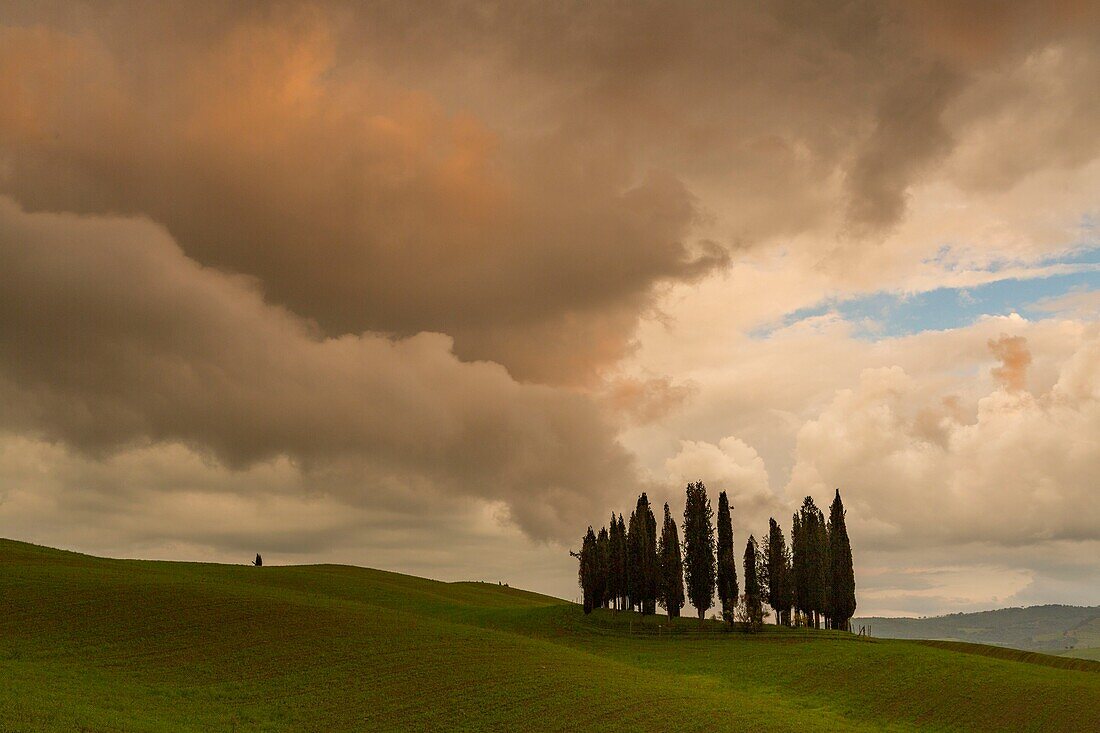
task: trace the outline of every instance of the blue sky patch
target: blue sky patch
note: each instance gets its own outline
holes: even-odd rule
[[[915,294],[883,291],[848,299],[828,299],[814,306],[790,312],[780,322],[754,332],[756,338],[765,338],[776,330],[806,319],[834,312],[854,325],[856,337],[872,340],[904,336],[931,330],[944,330],[968,326],[985,315],[1006,316],[1015,312],[1033,321],[1051,316],[1045,303],[1055,298],[1080,291],[1100,290],[1100,247],[1076,251],[1068,256],[1043,262],[1038,265],[1073,265],[1083,268],[1075,272],[1023,279],[1005,279],[969,288],[942,288]],[[990,267],[988,272],[999,272],[1005,267]]]

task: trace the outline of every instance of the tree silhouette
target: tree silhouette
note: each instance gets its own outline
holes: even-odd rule
[[[768,604],[772,607],[776,615],[776,624],[789,624],[789,614],[793,599],[792,574],[790,563],[790,554],[781,528],[774,518],[769,518],[769,533],[763,544],[764,563],[763,564],[762,583],[766,582],[766,596]]]
[[[700,621],[704,618],[707,610],[712,606],[716,583],[715,544],[712,508],[702,481],[688,484],[686,491],[686,500],[683,523],[685,550],[685,560],[684,567],[688,598],[697,611]]]
[[[637,606],[643,614],[655,614],[657,596],[658,566],[656,539],[656,523],[646,494],[644,491],[639,497],[635,510],[632,514],[627,533],[628,558],[627,567],[627,574],[631,607]]]
[[[807,615],[815,628],[820,628],[820,617],[825,612],[828,578],[827,561],[828,547],[824,517],[813,501],[812,497],[807,496],[794,520],[793,530],[794,570],[796,584],[795,601],[800,612]]]
[[[596,577],[594,581],[594,597],[593,602],[595,606],[607,608],[608,598],[608,586],[610,559],[610,543],[607,528],[601,528],[597,536],[596,545],[596,560],[595,565]]]
[[[738,602],[739,592],[735,556],[731,513],[726,492],[722,491],[719,497],[719,505],[717,521],[717,593],[722,605],[722,616],[732,624],[735,609]]]
[[[261,555],[257,552],[254,562],[253,560],[253,565],[257,567],[261,567],[263,563]]]
[[[759,577],[760,560],[757,544],[754,538],[751,534],[746,544],[743,561],[745,593],[742,599],[744,610],[743,618],[747,631],[756,631],[762,623],[763,616],[761,592]]]
[[[620,524],[621,520],[612,512],[609,528],[609,547],[607,592],[615,609],[620,609],[622,598],[625,594],[625,537],[621,536],[625,531]]]
[[[579,554],[579,564],[578,581],[582,591],[584,613],[589,614],[593,610],[597,569],[596,535],[590,525],[583,540],[582,548]]]
[[[659,543],[660,572],[659,599],[660,603],[671,619],[679,616],[685,601],[684,592],[683,566],[677,525],[671,516],[668,504],[665,502],[663,527]]]
[[[777,624],[806,624],[817,628],[848,629],[856,607],[852,552],[845,522],[846,512],[837,489],[828,521],[809,495],[793,516],[789,546],[778,522],[770,517],[768,533],[759,544],[751,535],[744,551],[744,593],[740,595],[733,546],[732,512],[726,492],[720,492],[716,538],[713,511],[702,481],[687,484],[683,524],[683,544],[666,502],[660,538],[647,494],[642,492],[627,524],[621,514],[612,513],[609,525],[596,533],[590,525],[579,553],[569,552],[580,560],[578,578],[584,594],[586,613],[599,606],[654,614],[658,603],[674,618],[679,616],[687,598],[702,620],[713,605],[716,590],[722,603],[723,618],[742,620],[754,628],[762,624],[764,602],[774,610]],[[258,554],[255,565],[263,564]]]
[[[628,564],[627,529],[622,515],[620,512],[617,523],[617,536],[614,551],[617,570],[618,602],[620,610],[626,610],[628,601],[628,586],[627,582]]]
[[[849,630],[850,620],[856,610],[855,583],[852,553],[845,522],[845,512],[838,488],[830,509],[828,539],[829,537],[829,591],[828,596],[829,608],[828,613],[833,628],[845,630]]]

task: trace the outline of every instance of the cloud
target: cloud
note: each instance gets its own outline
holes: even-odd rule
[[[1026,337],[1003,335],[996,340],[989,340],[990,351],[1002,362],[1002,366],[994,368],[991,373],[1008,392],[1026,390],[1027,369],[1031,363],[1031,355],[1027,347]]]
[[[857,388],[840,390],[819,416],[803,425],[798,432],[796,456],[787,492],[790,497],[841,485],[859,533],[871,547],[916,547],[929,543],[961,544],[978,541],[1008,547],[1055,541],[1093,541],[1100,539],[1092,479],[1100,468],[1093,447],[1100,433],[1100,402],[1098,398],[1100,340],[1094,328],[1059,369],[1056,383],[1043,395],[1026,392],[1023,378],[1029,357],[1022,338],[995,341],[1003,366],[994,370],[998,388],[977,400],[976,411],[962,418],[957,402],[935,419],[941,435],[932,439],[927,429],[928,413],[916,416],[922,401],[913,379],[898,367],[865,370]]]
[[[766,526],[769,516],[783,517],[786,508],[769,489],[768,476],[761,458],[753,448],[736,437],[728,436],[713,444],[700,441],[683,441],[678,453],[665,461],[666,471],[674,486],[682,486],[692,481],[703,480],[716,503],[718,492],[726,491],[735,517],[735,527],[750,532],[762,525]]]
[[[264,302],[252,281],[203,267],[186,257],[162,228],[143,220],[24,213],[10,201],[0,200],[0,266],[7,284],[0,294],[0,398],[4,406],[2,427],[62,441],[91,454],[107,455],[127,446],[176,441],[206,451],[233,469],[284,456],[320,477],[328,470],[342,476],[327,488],[367,504],[390,491],[455,494],[504,503],[510,518],[535,537],[567,537],[592,513],[602,513],[609,488],[630,481],[633,465],[597,406],[581,394],[515,382],[499,364],[459,362],[446,335],[426,333],[397,340],[373,333],[328,338],[309,322]],[[242,479],[242,494],[255,490],[255,485]]]
[[[980,253],[1005,230],[1026,241],[1031,256],[1065,244],[1080,211],[1052,211],[1021,229],[1014,200],[1055,192],[1098,155],[1093,131],[1100,110],[1076,93],[1100,80],[1100,62],[1088,45],[1098,14],[1073,4],[992,4],[978,15],[989,38],[974,40],[975,15],[936,3],[657,3],[642,9],[600,2],[566,10],[541,3],[465,5],[241,3],[19,4],[4,9],[0,64],[0,189],[32,210],[145,215],[164,225],[192,260],[257,278],[267,299],[317,322],[327,335],[376,331],[405,336],[425,331],[448,333],[460,358],[497,360],[522,380],[587,385],[631,351],[636,323],[668,284],[691,282],[723,268],[733,252],[781,247],[805,252],[798,267],[826,272],[841,288],[891,279],[935,252],[945,237],[926,230],[965,217],[947,236],[951,246]],[[988,201],[961,213],[937,208],[945,187]],[[1052,174],[1037,190],[1019,192],[1039,171]]]
[[[824,505],[839,486],[847,508],[860,585],[861,612],[923,613],[1036,602],[1097,603],[1091,547],[1100,541],[1096,531],[1093,447],[1100,438],[1097,344],[1100,338],[1095,319],[1028,321],[1019,316],[982,318],[970,326],[889,338],[856,338],[854,326],[833,314],[800,321],[762,336],[706,339],[705,334],[737,332],[704,295],[701,302],[683,301],[701,311],[673,310],[663,324],[645,326],[635,368],[666,368],[696,385],[697,393],[677,412],[656,423],[632,428],[623,438],[651,474],[677,481],[703,479],[714,492],[733,485],[749,485],[772,505],[749,513],[750,502],[737,501],[738,532],[762,532],[772,514],[788,529],[790,514],[807,493]],[[921,569],[930,586],[917,595],[889,590],[913,569]],[[1008,385],[993,374],[1006,364],[990,349],[990,343],[1005,345],[1012,368]],[[750,465],[755,481],[733,478]],[[1023,389],[1008,389],[1026,376]]]
[[[396,83],[370,64],[341,63],[339,27],[329,11],[280,7],[265,13],[243,8],[231,19],[206,7],[187,20],[168,8],[139,10],[131,22],[144,24],[137,49],[110,32],[119,16],[94,31],[77,34],[40,26],[3,28],[0,74],[11,81],[1,89],[0,140],[11,170],[3,188],[30,209],[147,215],[166,226],[188,256],[202,263],[252,275],[261,282],[266,297],[318,322],[329,336],[371,330],[407,335],[427,330],[452,334],[462,357],[495,359],[519,374],[559,383],[590,375],[593,367],[623,355],[634,319],[656,282],[694,279],[726,261],[722,250],[689,246],[687,232],[697,214],[694,198],[672,174],[624,168],[610,151],[550,137],[517,149],[473,112],[447,109],[433,94]],[[204,35],[201,42],[159,44],[153,39],[176,30],[169,17]],[[143,61],[154,53],[159,61],[151,67]]]
[[[673,383],[670,377],[646,378],[624,376],[608,380],[606,390],[603,396],[603,401],[613,413],[626,416],[630,421],[639,424],[651,423],[666,417],[672,412],[682,407],[684,403],[694,395],[696,388],[692,383],[682,384]]]

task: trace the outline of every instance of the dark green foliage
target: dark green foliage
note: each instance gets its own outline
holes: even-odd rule
[[[796,512],[792,517],[792,547],[792,578],[794,586],[793,602],[800,618],[809,613],[810,599],[810,594],[807,581],[809,568],[809,560],[805,534],[802,529],[801,512]]]
[[[762,623],[763,616],[761,586],[759,576],[762,562],[755,539],[751,534],[746,544],[743,562],[745,591],[742,600],[743,608],[743,620],[747,631],[756,631]]]
[[[596,545],[596,578],[594,582],[594,606],[606,608],[609,598],[609,590],[608,585],[610,561],[610,542],[607,528],[601,528],[597,536]]]
[[[628,565],[629,559],[628,555],[627,534],[626,524],[620,512],[618,519],[617,539],[615,548],[616,560],[618,567],[619,576],[617,581],[618,587],[619,609],[626,609],[628,602]]]
[[[820,629],[823,620],[828,628],[847,629],[855,609],[855,584],[851,550],[838,489],[828,523],[809,495],[793,518],[790,547],[774,517],[769,520],[769,532],[760,544],[751,538],[758,564],[745,570],[745,594],[739,594],[731,510],[726,492],[720,492],[716,531],[709,497],[702,481],[687,485],[683,529],[683,548],[667,504],[659,542],[656,523],[646,492],[641,493],[628,523],[612,512],[610,525],[593,534],[591,555],[575,553],[581,559],[580,578],[587,608],[608,607],[636,609],[645,615],[654,614],[658,603],[674,618],[679,616],[687,597],[702,620],[713,605],[716,590],[722,605],[722,617],[730,622],[744,617],[756,624],[756,603],[773,608],[777,625],[808,624]],[[750,609],[745,607],[746,593],[750,600]]]
[[[826,610],[828,571],[827,559],[828,547],[824,517],[813,501],[812,497],[807,496],[799,512],[794,519],[792,532],[795,585],[795,604],[799,611],[812,619],[812,625],[816,628],[820,627],[820,617]]]
[[[817,583],[820,591],[815,611],[818,620],[816,624],[817,628],[828,627],[828,613],[830,602],[830,567],[828,526],[823,514],[818,509],[817,519],[814,525],[814,552],[817,559],[818,575]]]
[[[769,518],[769,533],[763,545],[764,561],[763,565],[762,582],[766,581],[765,586],[767,603],[775,610],[777,624],[790,624],[790,610],[793,604],[793,581],[790,554],[781,528],[774,518]]]
[[[721,603],[723,618],[732,623],[734,610],[738,602],[739,591],[736,566],[731,513],[726,492],[720,492],[717,525],[717,593]]]
[[[655,613],[656,608],[658,577],[658,563],[656,541],[656,522],[648,501],[647,495],[644,491],[639,497],[634,514],[632,513],[627,533],[627,573],[629,602],[631,607],[637,606],[643,614]]]
[[[682,559],[677,526],[671,516],[668,504],[664,504],[664,520],[659,545],[660,571],[659,602],[671,618],[679,617],[685,601]]]
[[[707,610],[712,606],[716,582],[715,543],[712,508],[703,482],[689,483],[686,489],[686,501],[683,526],[684,531],[685,555],[684,571],[688,598],[697,611],[699,618],[703,619]]]
[[[591,526],[590,526],[583,540],[582,548],[579,554],[579,584],[582,590],[583,604],[584,613],[589,614],[595,606],[596,578],[598,574],[597,559],[596,536]]]
[[[625,526],[621,514],[616,518],[614,512],[611,517],[609,535],[609,551],[607,591],[609,599],[617,610],[625,607],[627,551]]]
[[[856,608],[855,584],[852,553],[845,522],[845,512],[838,488],[830,509],[828,538],[829,544],[829,571],[828,614],[833,628],[847,630]]]
[[[636,565],[638,552],[637,545],[640,541],[637,532],[636,512],[632,512],[627,523],[626,540],[625,586],[626,602],[628,610],[634,610],[637,602],[637,593],[634,586],[638,583],[637,577],[639,572]]]

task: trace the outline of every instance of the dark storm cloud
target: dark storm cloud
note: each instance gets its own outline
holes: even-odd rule
[[[905,214],[906,191],[954,142],[942,114],[978,68],[1038,46],[1055,33],[1086,34],[1095,15],[1069,4],[1042,15],[1033,5],[990,5],[968,14],[940,4],[824,3],[376,3],[363,4],[16,3],[7,8],[0,61],[0,140],[5,172],[0,187],[30,209],[147,215],[166,226],[190,258],[258,278],[267,298],[315,321],[330,335],[371,330],[407,335],[426,330],[451,334],[461,358],[496,360],[524,379],[582,382],[626,353],[637,317],[651,304],[655,285],[694,279],[724,264],[727,252],[692,235],[714,205],[727,210],[722,242],[753,242],[814,229],[837,207],[847,210],[850,233],[885,230]],[[976,52],[968,41],[985,27],[991,36]]]
[[[59,440],[97,455],[153,442],[180,442],[209,451],[228,466],[243,468],[260,460],[287,455],[330,491],[378,505],[387,486],[457,494],[505,503],[512,519],[535,537],[566,537],[581,518],[602,509],[609,495],[632,477],[632,464],[597,409],[586,397],[550,387],[517,384],[499,364],[458,362],[447,336],[425,333],[402,341],[371,334],[326,339],[306,321],[264,302],[251,282],[204,268],[184,256],[163,229],[145,221],[24,213],[9,201],[0,199],[0,267],[6,282],[0,293],[0,400],[4,406],[0,427]],[[322,482],[327,471],[339,478]]]

